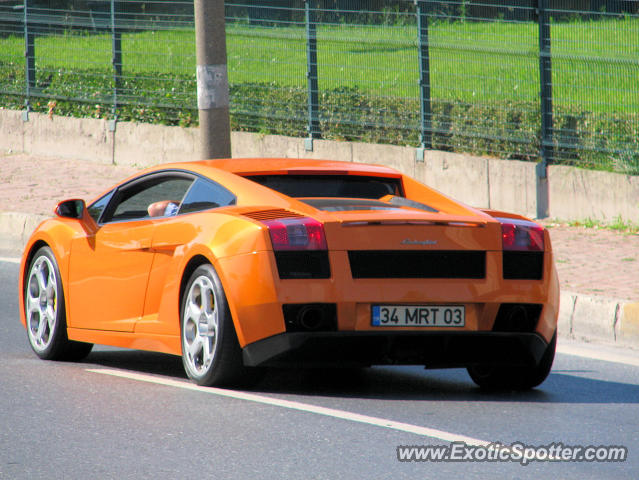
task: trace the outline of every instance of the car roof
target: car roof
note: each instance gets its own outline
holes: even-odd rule
[[[339,161],[306,159],[278,158],[238,158],[232,159],[206,160],[192,163],[216,168],[244,176],[250,175],[277,174],[342,174],[365,175],[398,177],[402,174],[394,169],[381,165],[377,165]]]
[[[284,195],[265,187],[253,183],[242,177],[254,175],[285,175],[289,174],[312,175],[357,175],[392,178],[403,178],[402,173],[387,166],[327,160],[280,158],[228,158],[226,159],[175,162],[155,165],[134,174],[106,190],[90,202],[94,202],[113,189],[147,175],[165,171],[189,171],[214,180],[236,194],[238,201],[245,204],[268,205],[280,205],[285,208],[294,208],[289,205],[290,199]],[[305,205],[295,203],[295,208],[305,208]]]

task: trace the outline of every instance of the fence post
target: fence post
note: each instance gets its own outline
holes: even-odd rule
[[[426,1],[422,0],[415,0],[417,20],[419,53],[419,74],[420,96],[420,115],[421,119],[420,132],[420,148],[417,150],[416,161],[424,161],[424,149],[432,149],[432,121],[430,79],[429,53],[428,34],[428,21]]]
[[[305,147],[306,151],[313,151],[313,139],[321,137],[319,121],[319,95],[318,82],[317,51],[316,14],[315,10],[311,5],[312,0],[305,0],[305,17],[307,44],[307,72],[308,94],[308,124],[307,128],[309,135],[305,142]]]
[[[26,74],[25,106],[26,110],[23,115],[23,120],[28,122],[28,117],[30,110],[30,101],[31,89],[35,87],[36,83],[35,58],[35,33],[30,24],[29,17],[28,0],[24,0],[24,5],[23,9],[24,17],[25,56],[25,76]]]
[[[112,114],[113,118],[110,124],[111,131],[115,131],[115,126],[117,122],[118,93],[120,89],[122,72],[122,59],[121,36],[120,30],[117,25],[116,6],[116,0],[111,0],[110,11],[111,17],[110,28],[111,26],[112,48],[113,82],[113,95]]]
[[[548,0],[538,0],[539,47],[540,93],[541,127],[540,152],[541,160],[536,166],[537,218],[549,217],[549,201],[547,171],[548,165],[552,159],[553,151],[553,121],[552,88],[551,42],[550,19],[548,11]]]

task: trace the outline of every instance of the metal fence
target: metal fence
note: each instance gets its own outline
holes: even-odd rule
[[[308,137],[385,143],[585,166],[639,175],[639,0],[458,0],[452,1],[408,0],[262,0],[243,3],[225,2],[232,129]],[[118,0],[0,0],[0,106],[65,114],[184,125],[197,124],[193,2]]]

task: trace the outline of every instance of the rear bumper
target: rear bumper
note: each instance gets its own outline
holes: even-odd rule
[[[247,345],[243,350],[244,363],[248,366],[360,366],[383,365],[424,365],[428,368],[464,367],[479,364],[522,365],[536,365],[540,360],[548,344],[541,336],[535,333],[469,332],[398,332],[344,331],[338,332],[305,332],[283,333]]]
[[[545,266],[543,280],[506,280],[502,278],[502,252],[488,251],[486,257],[486,279],[353,279],[349,266],[348,251],[330,251],[329,255],[331,278],[282,280],[278,277],[275,259],[272,253],[265,251],[219,259],[219,270],[227,297],[241,347],[253,346],[248,351],[254,351],[264,340],[266,344],[294,342],[295,349],[300,341],[313,343],[320,340],[316,336],[305,340],[283,340],[287,328],[282,306],[309,304],[336,304],[337,313],[337,334],[341,332],[347,336],[355,332],[371,331],[371,305],[466,305],[466,332],[473,334],[480,332],[491,332],[501,304],[536,304],[544,306],[534,331],[549,341],[556,328],[559,299],[559,286],[551,252],[544,254]]]

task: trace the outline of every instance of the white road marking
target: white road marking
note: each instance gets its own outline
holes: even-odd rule
[[[0,257],[0,262],[5,262],[19,264],[21,260],[19,259],[21,258],[4,257]]]
[[[619,354],[614,352],[602,350],[597,346],[585,346],[569,344],[562,345],[557,345],[557,352],[559,353],[592,359],[605,361],[639,367],[639,352],[634,356],[631,354]]]
[[[429,437],[449,442],[464,442],[469,445],[487,446],[493,443],[487,441],[426,427],[345,411],[260,395],[246,392],[209,387],[201,387],[186,381],[173,380],[150,375],[127,372],[113,369],[86,369],[90,372],[107,375],[189,390],[264,404],[336,418]]]

